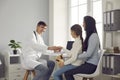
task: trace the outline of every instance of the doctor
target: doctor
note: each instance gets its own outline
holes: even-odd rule
[[[24,68],[29,70],[33,70],[34,68],[35,72],[35,78],[34,76],[33,80],[49,80],[50,76],[53,71],[55,64],[54,62],[49,60],[41,59],[41,55],[45,53],[46,53],[47,50],[55,50],[55,51],[60,49],[60,47],[56,47],[56,46],[49,47],[46,45],[45,44],[42,37],[42,33],[44,32],[47,27],[46,28],[46,23],[42,21],[38,22],[36,29],[36,31],[33,31],[31,36],[29,37],[31,38],[28,38],[26,46],[23,51],[23,55],[24,61],[23,60],[24,64]]]

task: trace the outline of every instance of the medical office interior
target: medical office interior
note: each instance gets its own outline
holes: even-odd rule
[[[71,41],[73,40],[70,34],[70,27],[74,24],[79,24],[82,26],[84,16],[89,15],[94,17],[96,21],[96,25],[99,37],[100,37],[101,48],[106,50],[103,57],[101,65],[101,72],[99,76],[95,77],[95,80],[120,80],[120,51],[120,0],[0,0],[0,80],[23,80],[23,78],[25,74],[25,69],[21,67],[20,55],[19,53],[15,54],[12,53],[12,49],[8,45],[10,40],[15,40],[21,42],[21,46],[22,44],[26,38],[27,34],[31,33],[36,28],[36,24],[41,20],[46,22],[47,26],[46,32],[43,34],[43,38],[46,44],[50,46],[54,45],[66,47],[67,43],[67,41]],[[52,56],[42,56],[45,58],[50,59],[55,61],[55,58]],[[76,80],[82,80],[82,78],[78,75],[75,76]],[[29,75],[29,80],[32,80],[32,74]],[[83,37],[85,37],[85,33],[83,31]],[[52,76],[51,75],[51,80],[53,80]],[[56,65],[55,69],[58,67]]]

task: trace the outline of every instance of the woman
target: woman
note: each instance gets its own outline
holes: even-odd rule
[[[98,52],[100,45],[99,39],[96,28],[96,24],[95,26],[96,23],[94,18],[90,16],[85,16],[84,18],[83,25],[84,29],[86,32],[86,36],[83,46],[83,51],[87,51],[84,53],[79,55],[78,58],[80,60],[85,60],[85,63],[81,65],[76,68],[73,69],[66,72],[65,71],[65,76],[66,80],[75,80],[73,76],[73,75],[81,73],[89,74],[93,73],[96,69],[99,59],[100,56],[99,56]]]
[[[80,25],[76,24],[72,26],[71,29],[71,34],[72,36],[75,40],[73,44],[72,49],[70,51],[63,49],[65,52],[66,53],[62,55],[58,57],[57,56],[58,64],[60,62],[61,63],[62,62],[62,64],[60,64],[60,65],[61,68],[57,70],[54,74],[54,80],[63,80],[62,75],[63,73],[71,69],[73,69],[80,65],[81,63],[82,65],[82,61],[81,60],[77,60],[77,57],[79,53],[82,53],[82,46],[83,42],[82,33],[82,29]],[[64,60],[59,57],[68,57],[68,59],[64,61]]]

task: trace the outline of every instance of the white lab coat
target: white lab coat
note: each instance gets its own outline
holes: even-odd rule
[[[22,66],[26,69],[30,70],[34,69],[37,65],[43,64],[43,65],[47,66],[47,61],[43,59],[40,59],[42,55],[42,54],[46,53],[46,51],[48,47],[47,44],[46,46],[41,35],[36,32],[36,36],[34,33],[34,31],[31,36],[30,36],[26,42],[24,47],[23,47],[21,59]],[[37,40],[36,38],[37,36]]]

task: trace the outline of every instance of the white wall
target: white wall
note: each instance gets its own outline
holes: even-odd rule
[[[0,0],[0,51],[6,48],[8,48],[8,43],[10,39],[15,39],[15,40],[23,42],[28,33],[29,33],[35,29],[36,28],[36,24],[39,22],[37,21],[44,20],[48,25],[49,21],[49,0]],[[48,45],[48,29],[44,36],[45,40],[45,41]]]
[[[103,6],[103,11],[106,11],[114,9],[120,9],[120,4],[119,6],[120,0],[103,0],[103,4],[104,8]]]
[[[49,24],[50,26],[49,31],[50,29],[49,33],[49,37],[50,41],[49,40],[50,45],[55,45],[66,46],[66,43],[68,39],[68,36],[66,35],[70,34],[68,32],[69,28],[68,30],[67,19],[67,0],[51,0],[49,3]]]

